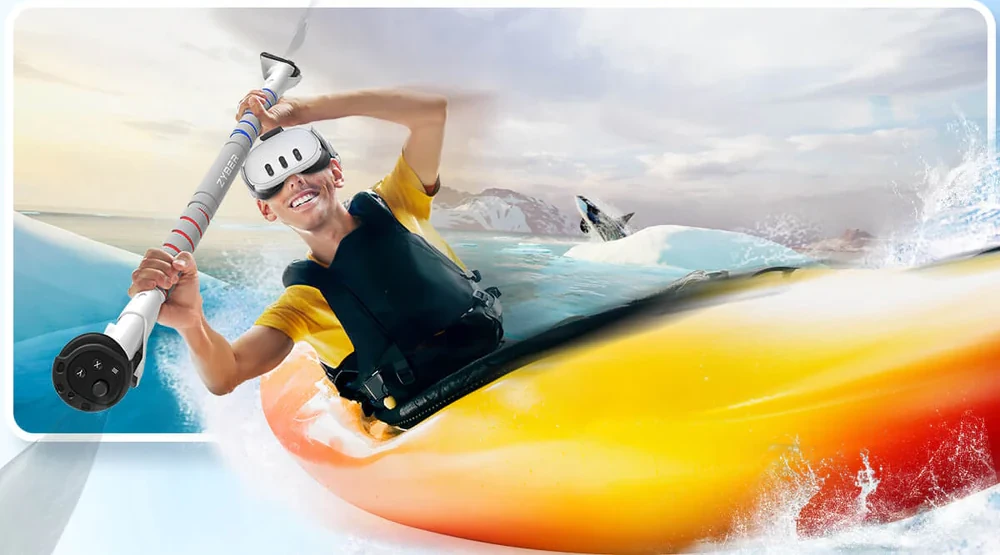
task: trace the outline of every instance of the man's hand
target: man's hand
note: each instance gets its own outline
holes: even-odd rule
[[[270,94],[260,89],[250,91],[239,104],[235,119],[240,121],[248,109],[261,122],[261,128],[259,134],[263,134],[279,126],[284,127],[296,125],[294,121],[294,116],[296,109],[296,101],[282,97],[277,103],[269,108],[264,108],[274,99]]]
[[[201,324],[203,317],[202,299],[199,286],[197,269],[193,255],[188,252],[182,252],[175,257],[161,249],[151,249],[146,252],[139,266],[132,274],[132,284],[128,291],[130,297],[144,291],[152,290],[157,287],[167,290],[174,288],[161,308],[157,322],[179,331],[192,328]]]
[[[150,249],[132,275],[132,285],[129,290],[130,296],[158,287],[166,290],[173,289],[160,310],[158,323],[176,329],[190,348],[197,369],[208,390],[217,395],[227,394],[240,384],[268,372],[281,362],[293,346],[292,340],[281,331],[256,325],[231,345],[226,338],[211,328],[205,320],[195,261],[192,253],[182,252],[175,257],[160,249]]]

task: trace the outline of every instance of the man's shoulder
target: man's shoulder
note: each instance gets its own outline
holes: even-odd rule
[[[439,187],[437,181],[431,192],[426,188],[414,171],[409,165],[402,154],[400,154],[393,169],[370,189],[378,194],[397,217],[409,215],[419,220],[429,219],[433,195]]]
[[[326,305],[325,300],[321,292],[316,288],[304,283],[293,283],[284,287],[278,297],[267,308],[268,311],[286,311],[291,310],[306,315],[314,311],[317,307],[317,302],[321,302],[324,307]]]
[[[395,164],[389,173],[379,181],[376,187],[393,187],[397,186],[416,194],[430,198],[434,196],[440,188],[440,175],[436,176],[435,182],[429,185],[423,183],[421,179],[406,159],[405,154],[401,153],[396,158]]]

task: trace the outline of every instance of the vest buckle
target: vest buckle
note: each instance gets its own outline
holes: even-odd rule
[[[374,404],[381,404],[382,399],[386,397],[388,393],[385,386],[385,382],[381,375],[380,370],[376,370],[371,376],[362,383],[362,387]]]
[[[376,373],[382,369],[387,368],[394,372],[400,383],[405,386],[415,383],[416,377],[414,372],[404,354],[397,344],[393,343],[383,353],[376,367]]]
[[[397,406],[396,398],[390,395],[385,387],[385,383],[380,373],[380,370],[376,370],[374,374],[367,379],[362,385],[373,405],[380,405],[387,409],[392,410]]]
[[[495,301],[495,297],[488,293],[480,289],[476,289],[473,293],[474,298],[475,298],[484,306],[488,308],[492,308]]]
[[[473,270],[469,271],[467,270],[463,272],[465,278],[477,283],[481,281],[481,273],[477,270]]]
[[[410,366],[405,361],[400,361],[394,364],[394,370],[398,379],[402,385],[412,385],[416,380],[415,374]]]

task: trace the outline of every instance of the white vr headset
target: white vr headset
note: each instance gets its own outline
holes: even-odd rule
[[[331,160],[336,160],[340,164],[340,157],[323,136],[310,126],[285,129],[278,127],[260,136],[259,142],[249,153],[241,169],[241,174],[251,193],[257,199],[266,200],[272,197],[280,191],[288,177],[300,173],[313,173],[328,167]]]

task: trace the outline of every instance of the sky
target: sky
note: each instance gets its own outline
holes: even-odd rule
[[[305,76],[289,97],[363,88],[403,86],[442,92],[451,100],[442,172],[443,185],[468,192],[499,186],[542,198],[570,211],[574,194],[594,196],[635,215],[637,226],[668,223],[729,229],[750,228],[786,217],[834,234],[853,226],[876,232],[913,216],[913,204],[930,173],[956,167],[969,150],[968,140],[986,141],[988,27],[982,14],[969,8],[935,9],[413,9],[315,8],[309,13],[307,38],[293,58]],[[249,90],[260,86],[259,52],[284,53],[304,9],[33,9],[23,12],[14,23],[14,207],[92,213],[179,215],[232,129],[237,101]],[[391,169],[405,138],[405,128],[366,117],[316,122],[345,159],[349,193],[371,185]],[[238,177],[219,217],[260,220]]]

